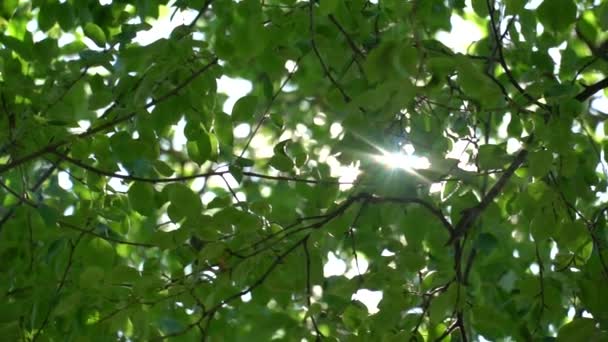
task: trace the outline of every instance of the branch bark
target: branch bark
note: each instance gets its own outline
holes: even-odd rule
[[[591,85],[586,87],[583,91],[576,95],[575,99],[581,102],[585,101],[586,100],[597,92],[605,88],[608,88],[608,77],[602,80],[595,83]]]
[[[468,230],[476,220],[493,200],[498,196],[516,170],[522,165],[526,158],[528,153],[527,149],[523,149],[518,152],[513,161],[507,169],[499,179],[483,198],[479,204],[471,208],[467,209],[462,217],[455,226],[453,233],[450,239],[445,245],[449,245],[457,242]]]

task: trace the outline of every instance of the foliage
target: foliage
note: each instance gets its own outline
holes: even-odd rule
[[[180,341],[351,340],[355,341],[466,340],[608,340],[608,299],[603,292],[608,281],[608,259],[606,222],[607,150],[603,121],[608,117],[592,104],[608,85],[608,1],[543,0],[537,7],[523,0],[472,0],[470,8],[461,0],[368,1],[224,0],[115,0],[105,6],[96,1],[4,0],[0,4],[0,330],[2,340],[89,341]],[[437,41],[437,32],[451,30],[454,15],[479,28],[484,36],[461,53]],[[196,17],[146,46],[134,39],[159,17],[176,11],[192,11]],[[224,76],[250,80],[253,89],[224,114],[225,95],[218,91],[217,80]],[[431,168],[387,167],[378,160],[405,150],[429,161]],[[349,277],[322,273],[330,252],[352,265]],[[376,314],[352,296],[361,289],[383,292]],[[349,166],[361,170],[355,182],[347,183],[339,173]],[[188,142],[182,147],[174,141],[180,126]],[[246,137],[233,132],[246,124],[252,132]]]

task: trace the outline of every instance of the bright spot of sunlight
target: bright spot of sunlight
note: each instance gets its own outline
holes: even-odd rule
[[[540,271],[540,268],[538,264],[536,263],[532,263],[529,268],[530,272],[534,275],[538,275]]]
[[[168,8],[164,6],[160,6],[161,12],[158,19],[150,22],[152,29],[145,31],[138,31],[134,41],[135,42],[143,46],[150,44],[162,38],[168,38],[173,30],[180,25],[188,25],[196,17],[197,12],[193,10],[188,10],[184,11],[178,10],[173,14],[176,8],[172,6]]]
[[[241,300],[246,303],[247,302],[249,302],[252,298],[251,292],[248,292],[246,293],[241,296]]]
[[[75,207],[72,205],[68,207],[64,210],[63,215],[66,216],[70,216],[74,214]]]
[[[594,98],[591,103],[591,107],[596,110],[600,111],[604,113],[608,113],[608,97],[604,96],[602,91],[600,92],[598,97]]]
[[[535,10],[542,2],[542,0],[531,0],[525,5],[525,9],[531,10]]]
[[[198,193],[202,190],[205,185],[206,181],[206,178],[202,177],[201,177],[193,180],[190,186],[192,190]]]
[[[229,173],[225,173],[222,177],[210,177],[207,181],[207,185],[211,188],[222,188],[228,190],[228,187],[234,190],[239,188],[240,186],[239,182]],[[215,171],[220,172],[227,171],[229,166],[225,165],[224,166],[216,168]],[[241,200],[241,198],[238,199]]]
[[[374,314],[378,312],[378,304],[382,299],[383,295],[383,291],[372,291],[365,289],[359,289],[356,293],[352,295],[351,300],[357,300],[361,302],[366,306],[369,313]]]
[[[554,62],[554,73],[558,74],[559,72],[559,67],[561,64],[561,57],[562,57],[561,53],[566,47],[566,41],[559,46],[548,49],[548,53]]]
[[[570,319],[573,319],[575,315],[576,311],[574,307],[572,306],[570,306],[567,313],[567,317]]]
[[[248,137],[249,133],[250,133],[251,129],[250,125],[246,123],[241,123],[236,126],[233,131],[233,134],[235,138],[244,138]]]
[[[387,152],[375,157],[377,161],[391,168],[399,168],[407,170],[423,169],[427,169],[431,166],[429,160],[425,157],[419,157],[414,155],[402,153],[395,153]]]
[[[108,184],[114,191],[121,192],[127,192],[129,187],[128,187],[127,183],[122,180],[122,179],[114,177],[111,177],[109,181],[108,180]],[[125,173],[122,174],[126,174],[126,171]]]
[[[559,251],[556,243],[553,243],[551,247],[550,253],[550,257],[553,261],[554,260],[556,256]]]
[[[330,132],[332,139],[334,139],[336,138],[343,132],[343,128],[341,124],[336,122],[334,123],[332,123],[330,127]]]
[[[57,175],[58,180],[58,184],[62,189],[67,190],[71,189],[73,185],[72,180],[71,182],[69,174],[63,171],[59,171]]]
[[[453,50],[454,52],[465,53],[471,44],[482,39],[483,38],[483,34],[480,28],[474,23],[464,19],[458,15],[452,15],[451,19],[452,31],[450,32],[441,31],[436,36],[437,40]]]
[[[205,206],[206,205],[209,204],[212,200],[216,198],[217,196],[216,194],[210,191],[205,191],[201,196],[201,200]]]
[[[432,183],[429,189],[429,192],[432,193],[438,193],[444,190],[444,182],[440,182],[436,183]]]
[[[463,170],[470,171],[477,171],[477,167],[473,163],[469,163],[470,159],[470,154],[466,151],[470,146],[469,142],[463,140],[459,140],[454,143],[451,151],[446,154],[446,158],[454,159],[458,159],[459,161],[458,167]]]
[[[326,124],[327,120],[327,116],[324,113],[320,112],[313,118],[313,123],[318,126],[322,126]]]
[[[507,145],[506,149],[507,153],[512,154],[518,151],[522,148],[522,145],[520,141],[514,138],[509,138],[507,141]]]
[[[179,228],[179,226],[173,222],[172,221],[166,213],[163,213],[157,222],[158,224],[162,223],[166,223],[159,229],[165,232],[168,232],[173,231]]]
[[[260,190],[260,195],[264,198],[268,198],[272,193],[272,188],[268,186],[262,186]]]
[[[369,264],[366,258],[359,254],[356,261],[353,257],[350,262],[350,267],[346,273],[345,272],[344,276],[350,279],[366,272],[369,266]]]
[[[359,169],[360,163],[359,162],[348,164],[350,165],[343,165],[333,156],[324,155],[323,161],[320,157],[318,161],[324,162],[330,166],[331,173],[332,177],[338,177],[338,181],[345,183],[354,182],[357,178],[361,172],[360,167]],[[339,184],[340,190],[344,191],[352,188],[353,184]],[[329,149],[322,149],[321,152],[325,152],[329,153]]]
[[[223,111],[227,113],[231,113],[234,105],[238,99],[248,94],[252,89],[252,83],[246,79],[238,78],[231,78],[224,75],[219,79],[217,81],[217,92],[226,94],[228,97],[224,103],[223,107]]]
[[[185,137],[184,130],[186,124],[186,120],[183,118],[181,118],[176,125],[173,126],[173,133],[172,146],[174,150],[178,151],[182,151],[184,146],[187,142],[187,138]]]
[[[38,30],[38,22],[35,20],[30,20],[26,25],[26,29],[30,32],[36,32],[34,31]]]
[[[284,65],[285,69],[290,72],[293,72],[297,70],[295,69],[297,66],[296,62],[292,60],[287,60]]]
[[[385,249],[382,250],[381,255],[381,256],[386,257],[394,256],[396,254],[391,251],[385,248]]]
[[[343,275],[346,271],[346,263],[342,260],[337,257],[333,252],[329,252],[327,256],[328,260],[323,269],[324,277],[339,276]]]

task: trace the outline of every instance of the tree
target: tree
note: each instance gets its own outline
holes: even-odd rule
[[[469,8],[463,0],[298,1],[294,0],[197,0],[103,1],[5,0],[0,5],[0,208],[0,335],[14,341],[282,340],[436,341],[519,340],[599,341],[608,339],[608,301],[603,292],[608,281],[607,218],[608,147],[602,128],[607,116],[594,101],[605,99],[608,82],[608,2],[585,0],[472,0]],[[437,41],[437,32],[454,30],[451,19],[459,17],[478,28],[484,36],[460,52]],[[192,20],[174,28],[169,35],[144,46],[134,39],[158,17],[191,12]],[[224,113],[225,94],[218,92],[217,80],[224,76],[249,80],[253,89]],[[362,289],[383,292],[377,312],[371,312],[352,296]],[[347,263],[349,276],[323,274],[330,252]],[[356,179],[347,180],[343,170],[357,170]],[[185,146],[175,141],[183,128]]]

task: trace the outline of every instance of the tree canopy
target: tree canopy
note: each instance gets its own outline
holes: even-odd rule
[[[268,341],[474,341],[608,341],[608,236],[607,229],[608,142],[604,125],[608,77],[608,2],[587,0],[375,0],[175,0],[31,0],[0,1],[0,334],[6,341]],[[234,79],[252,86],[235,100],[219,85]],[[161,19],[172,27],[143,43],[140,36],[153,34]],[[376,308],[366,302],[365,293],[382,297]],[[471,37],[463,27],[473,28],[479,37]]]

